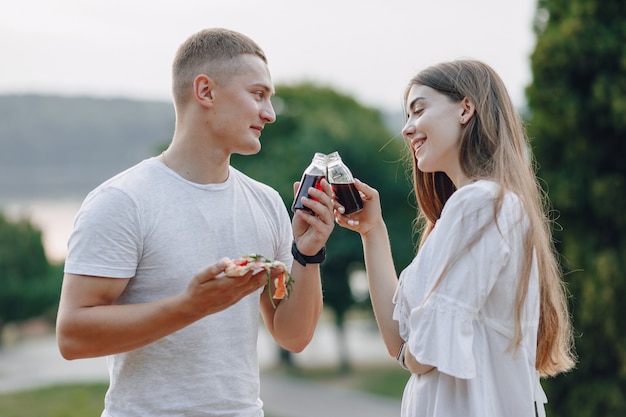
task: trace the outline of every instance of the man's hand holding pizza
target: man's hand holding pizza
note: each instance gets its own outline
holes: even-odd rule
[[[189,310],[190,314],[195,314],[201,317],[221,311],[233,305],[246,296],[253,293],[263,287],[267,284],[267,279],[264,271],[255,273],[250,271],[234,279],[226,279],[225,274],[227,263],[221,260],[209,265],[196,273],[188,285],[184,294],[185,300],[182,304]]]

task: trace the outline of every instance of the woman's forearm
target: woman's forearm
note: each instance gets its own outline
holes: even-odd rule
[[[392,300],[398,284],[398,280],[392,256],[386,225],[382,221],[380,224],[368,231],[368,233],[362,236],[363,248],[371,299],[377,323],[386,346],[391,356],[396,357],[402,342],[399,332],[398,322],[393,317],[394,304]]]

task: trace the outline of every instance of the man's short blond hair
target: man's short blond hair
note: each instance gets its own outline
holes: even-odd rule
[[[213,28],[200,31],[189,37],[178,49],[172,67],[172,91],[175,104],[184,104],[189,97],[195,78],[200,74],[205,74],[217,81],[223,81],[236,70],[236,66],[232,65],[233,61],[241,55],[249,54],[257,56],[267,64],[267,59],[262,49],[250,38],[240,33],[231,30],[220,28]]]

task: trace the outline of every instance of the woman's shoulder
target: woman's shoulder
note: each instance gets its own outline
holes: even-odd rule
[[[478,180],[459,189],[454,193],[446,203],[442,217],[446,211],[450,214],[469,216],[469,215],[478,216],[486,215],[493,216],[497,213],[497,219],[516,222],[525,217],[525,213],[524,206],[520,198],[515,192],[508,190],[503,190],[501,185],[494,181],[488,180]]]
[[[462,187],[455,191],[445,204],[443,211],[471,211],[492,206],[496,198],[500,186],[496,182],[488,180],[478,180]]]
[[[489,197],[494,198],[500,189],[500,185],[496,182],[492,180],[486,179],[481,179],[472,182],[469,184],[457,190],[453,195],[457,195],[462,196],[466,198],[476,197],[477,198],[487,198]]]

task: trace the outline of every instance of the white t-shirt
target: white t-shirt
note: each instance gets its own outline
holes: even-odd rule
[[[248,177],[231,167],[227,181],[220,184],[201,185],[187,181],[154,158],[142,162],[101,185],[87,196],[76,218],[75,229],[70,239],[65,271],[74,274],[132,279],[116,303],[129,304],[161,299],[184,291],[193,275],[201,269],[225,256],[232,258],[254,253],[282,261],[290,269],[293,258],[290,251],[292,238],[290,219],[284,203],[276,191]],[[227,309],[199,320],[191,325],[142,348],[107,357],[111,383],[106,396],[104,417],[182,416],[259,417],[263,415],[259,384],[259,369],[256,349],[259,320],[259,291]]]
[[[539,375],[535,368],[536,346],[539,311],[539,297],[537,267],[534,261],[522,319],[523,342],[516,352],[508,349],[515,331],[514,318],[515,295],[524,257],[523,241],[528,222],[519,199],[512,193],[505,194],[497,225],[494,221],[494,198],[498,187],[495,183],[482,180],[458,189],[448,200],[436,225],[416,257],[401,274],[395,301],[394,318],[399,321],[400,333],[418,362],[436,367],[433,371],[420,376],[412,374],[405,389],[402,402],[402,417],[455,417],[459,416],[482,417],[535,417],[535,401],[539,412],[543,414],[543,404],[547,401],[539,383]],[[443,273],[443,279],[431,294],[431,289]]]

